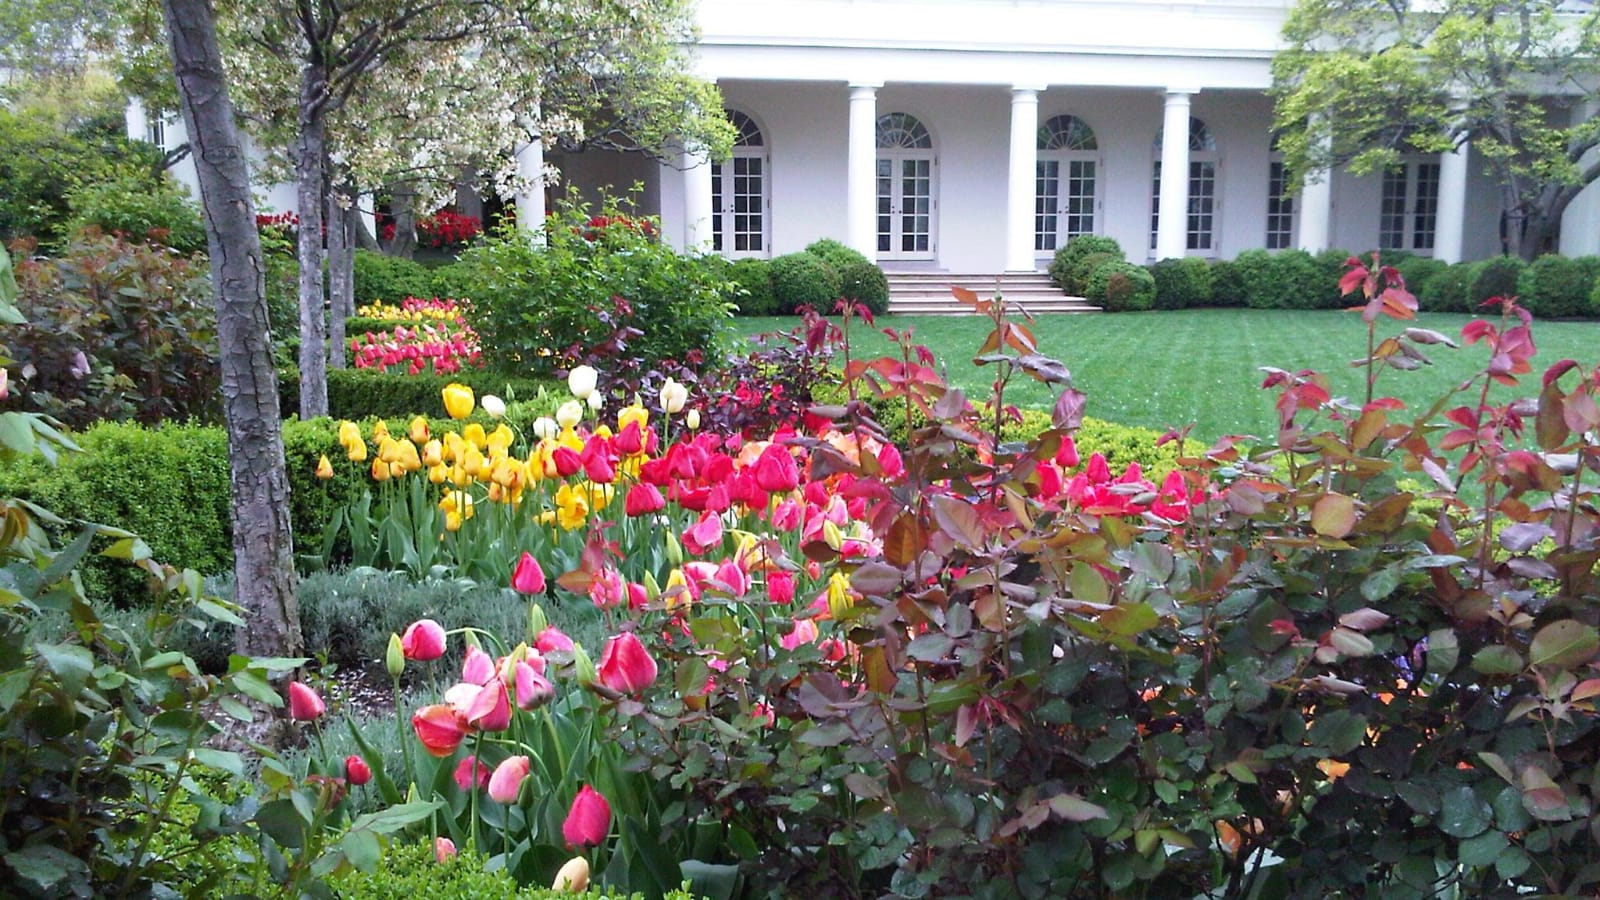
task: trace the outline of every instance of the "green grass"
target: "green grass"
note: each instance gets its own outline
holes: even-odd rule
[[[1289,370],[1312,369],[1328,374],[1335,393],[1359,402],[1363,395],[1362,374],[1349,363],[1366,355],[1366,330],[1358,315],[1341,312],[1226,309],[1077,316],[1044,316],[1032,325],[1040,353],[1063,361],[1073,374],[1074,386],[1088,394],[1088,415],[1120,423],[1162,429],[1194,424],[1194,436],[1208,441],[1227,433],[1268,435],[1275,429],[1274,395],[1260,389],[1263,365]],[[877,319],[877,332],[853,321],[851,334],[854,356],[877,357],[894,349],[881,329],[910,330],[916,343],[926,345],[947,370],[947,377],[977,400],[988,396],[993,370],[970,363],[989,330],[988,320],[977,317],[885,317]],[[1413,371],[1388,370],[1378,379],[1377,395],[1398,397],[1418,413],[1482,369],[1488,358],[1482,343],[1455,350],[1440,345],[1424,349],[1435,364]],[[1600,322],[1534,322],[1534,337],[1538,352],[1520,395],[1535,396],[1543,369],[1564,357],[1591,366],[1600,361]],[[1468,316],[1424,313],[1415,324],[1381,320],[1377,337],[1397,334],[1408,324],[1439,331],[1457,340]],[[1055,394],[1045,386],[1023,377],[1007,388],[1006,401],[1021,407],[1047,408]],[[750,318],[737,320],[746,335],[795,327],[795,319]],[[1490,396],[1511,397],[1507,387]]]

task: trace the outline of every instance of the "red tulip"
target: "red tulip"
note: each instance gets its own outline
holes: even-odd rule
[[[605,798],[588,785],[584,785],[577,794],[562,827],[562,833],[568,847],[582,847],[599,845],[604,841],[610,829],[611,811]]]
[[[631,487],[625,497],[625,511],[628,516],[635,517],[660,511],[665,505],[665,500],[658,488],[646,482],[640,482]]]
[[[440,658],[444,654],[446,637],[444,629],[436,621],[429,619],[421,619],[408,626],[400,639],[405,659],[416,661],[429,661]]]
[[[413,728],[419,740],[430,754],[437,757],[447,757],[456,751],[469,728],[464,718],[449,705],[441,704],[421,708],[412,717]]]
[[[558,446],[551,451],[551,459],[560,477],[569,477],[583,468],[582,461],[578,453],[566,446]]]
[[[766,577],[766,581],[769,599],[775,603],[788,604],[793,602],[796,581],[794,573],[786,570],[770,571]]]
[[[658,673],[658,666],[635,634],[627,632],[609,639],[605,647],[597,670],[599,681],[606,687],[619,693],[635,694],[640,692],[654,681]]]
[[[492,774],[489,766],[481,761],[476,755],[465,757],[457,766],[454,773],[454,780],[459,789],[465,792],[486,787]]]
[[[524,551],[514,569],[511,580],[511,585],[517,592],[527,595],[536,595],[544,593],[547,585],[545,575],[538,561],[528,552]]]
[[[316,691],[300,682],[296,681],[289,684],[289,713],[292,720],[299,721],[313,721],[326,714],[326,705]]]
[[[373,775],[369,766],[361,756],[353,754],[345,758],[345,773],[347,781],[353,785],[359,786],[368,783]]]
[[[682,545],[692,553],[700,554],[721,543],[723,535],[721,519],[716,515],[708,512],[703,514],[699,520],[682,534]]]
[[[516,801],[522,785],[530,770],[530,758],[525,755],[516,755],[508,758],[496,767],[490,778],[487,789],[489,798],[500,803],[511,803]]]
[[[757,485],[769,493],[784,493],[792,490],[799,484],[799,473],[793,457],[786,446],[772,444],[765,449],[755,463],[754,474]]]

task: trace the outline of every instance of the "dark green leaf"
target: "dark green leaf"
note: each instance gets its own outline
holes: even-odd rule
[[[1439,829],[1448,835],[1459,838],[1469,838],[1483,833],[1491,824],[1493,813],[1490,804],[1477,794],[1469,785],[1458,785],[1447,790],[1442,794],[1440,812],[1437,821]]]

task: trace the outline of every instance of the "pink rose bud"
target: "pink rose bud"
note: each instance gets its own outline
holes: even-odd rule
[[[653,683],[658,673],[657,664],[634,633],[627,632],[609,639],[604,649],[597,670],[597,677],[601,684],[614,691],[625,694],[637,694]]]
[[[562,827],[562,834],[569,847],[596,846],[603,843],[610,829],[611,811],[605,798],[588,785],[584,785],[577,794]]]
[[[289,684],[289,711],[291,719],[306,722],[313,721],[326,714],[326,705],[316,691],[300,682],[296,681]]]
[[[517,798],[522,784],[530,770],[530,758],[525,755],[516,755],[508,758],[496,767],[489,781],[487,791],[490,799],[500,803],[513,803]]]
[[[372,776],[370,767],[361,756],[352,754],[344,760],[346,780],[351,784],[358,786],[368,783]]]
[[[524,551],[514,569],[511,580],[511,586],[518,592],[525,595],[535,595],[544,593],[546,589],[546,580],[545,575],[537,560],[529,553]]]
[[[444,654],[446,637],[445,632],[440,624],[430,619],[421,619],[408,626],[401,638],[401,646],[406,659],[414,661],[431,661],[439,658]]]

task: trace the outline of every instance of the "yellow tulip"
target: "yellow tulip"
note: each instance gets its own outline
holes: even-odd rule
[[[457,512],[446,512],[445,521],[445,527],[448,532],[458,532],[462,525],[462,517]]]
[[[386,463],[392,463],[399,459],[400,450],[396,441],[386,434],[379,438],[375,436],[378,445],[377,457]]]
[[[375,457],[372,461],[370,472],[372,477],[375,481],[382,482],[389,480],[391,473],[390,465],[380,457]]]
[[[442,460],[446,462],[454,462],[460,459],[466,444],[460,435],[455,432],[448,432],[444,435]]]
[[[380,443],[384,440],[389,438],[390,434],[385,421],[379,418],[374,425],[372,435],[372,439],[374,443]]]
[[[358,437],[356,440],[347,446],[347,458],[353,462],[364,462],[367,458],[368,453],[366,443]]]
[[[506,423],[501,423],[488,435],[488,442],[492,444],[500,444],[508,448],[515,440],[515,433]]]
[[[557,509],[557,523],[565,530],[574,530],[581,527],[586,523],[589,511],[589,503],[584,491],[572,488],[569,484],[562,483],[555,498]]]
[[[428,477],[431,484],[443,484],[448,480],[450,472],[450,467],[442,463],[439,463],[428,467]]]
[[[418,444],[424,444],[428,442],[430,435],[427,420],[422,416],[418,415],[413,418],[410,423],[408,435],[413,443]]]
[[[406,475],[408,470],[404,463],[400,461],[388,463],[389,474],[391,478],[402,478]]]
[[[338,437],[341,447],[346,447],[355,442],[361,440],[361,434],[358,426],[354,422],[348,421],[341,421],[338,430]]]
[[[427,440],[422,450],[421,459],[422,464],[431,467],[438,465],[443,462],[443,445],[438,439]]]
[[[464,488],[473,483],[474,479],[474,473],[468,470],[465,466],[458,464],[450,468],[450,480],[453,485],[458,488]]]
[[[849,591],[849,582],[847,576],[839,572],[834,572],[829,578],[826,592],[828,608],[831,616],[836,620],[844,617],[848,612],[853,604]]]
[[[323,480],[328,480],[334,477],[334,471],[327,455],[323,454],[320,458],[315,471],[316,478]]]
[[[636,402],[635,404],[625,407],[618,412],[617,419],[618,432],[625,429],[630,422],[637,422],[642,432],[648,425],[650,412]]]
[[[487,436],[482,425],[475,422],[466,424],[462,431],[463,440],[481,450],[487,446]]]
[[[470,415],[475,405],[475,397],[471,388],[459,383],[452,383],[442,388],[442,397],[447,414],[453,419],[462,419]]]

